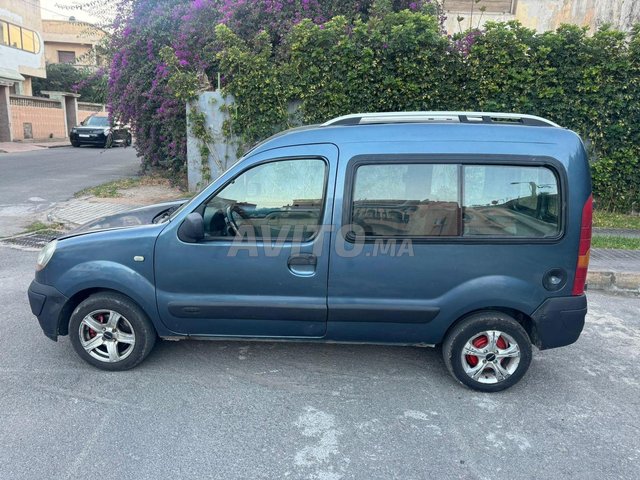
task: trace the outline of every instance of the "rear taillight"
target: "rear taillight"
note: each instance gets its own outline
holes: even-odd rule
[[[572,295],[583,295],[587,276],[590,253],[592,227],[593,197],[590,195],[583,207],[580,234],[580,239],[578,256],[574,282],[572,291]]]

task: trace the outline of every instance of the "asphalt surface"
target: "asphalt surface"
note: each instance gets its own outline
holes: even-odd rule
[[[25,291],[32,277],[36,253],[0,247],[0,479],[161,479],[186,478],[245,479],[397,479],[640,478],[639,416],[640,406],[640,299],[589,294],[590,310],[585,331],[576,345],[535,353],[530,371],[518,385],[500,394],[479,394],[461,387],[447,373],[437,350],[400,347],[197,341],[161,342],[143,364],[129,372],[105,373],[79,360],[66,337],[55,343],[44,337],[29,309]]]
[[[76,192],[85,188],[120,178],[137,175],[140,165],[133,148],[114,148],[107,150],[100,148],[84,147],[80,148],[64,147],[31,152],[11,154],[0,153],[0,237],[11,235],[20,232],[24,226],[37,219],[39,215],[52,207],[54,203],[69,199]]]
[[[239,479],[399,479],[640,478],[639,418],[640,402],[640,299],[589,293],[590,310],[585,331],[575,346],[535,353],[530,371],[518,385],[501,394],[480,394],[461,387],[448,375],[437,350],[372,346],[231,342],[160,342],[145,362],[130,372],[110,373],[97,370],[78,359],[66,337],[55,343],[45,338],[29,309],[26,293],[37,254],[0,245],[0,479],[159,479],[190,478]],[[136,173],[138,164],[132,149],[67,149],[0,156],[0,235],[36,213],[86,187]]]

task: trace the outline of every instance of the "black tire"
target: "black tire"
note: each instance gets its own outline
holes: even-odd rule
[[[81,146],[80,145],[78,142],[74,141],[72,142],[71,143],[72,147],[76,148]]]
[[[131,146],[132,144],[132,136],[131,134],[127,134],[125,145],[127,147]]]
[[[110,133],[109,133],[105,140],[104,147],[106,149],[111,148],[113,145],[113,135]]]
[[[497,311],[487,311],[474,314],[466,318],[456,325],[448,334],[443,344],[442,350],[444,361],[450,373],[462,384],[472,389],[484,392],[495,392],[504,390],[514,385],[524,376],[530,365],[532,356],[531,342],[526,331],[515,319],[508,315]],[[512,358],[494,359],[489,348],[491,344],[487,345],[485,357],[475,356],[478,361],[477,367],[480,372],[479,377],[486,382],[495,380],[496,383],[484,383],[471,377],[464,369],[473,369],[474,356],[463,356],[463,350],[466,344],[484,331],[498,331],[510,337],[516,343],[519,350],[519,363]],[[498,379],[498,375],[492,366],[496,362],[501,362],[497,367],[506,367],[503,371],[513,369],[505,379]],[[500,350],[496,347],[495,352],[505,352],[506,349]],[[484,343],[483,339],[479,338],[480,344]],[[505,337],[500,341],[505,342]],[[483,346],[480,350],[485,351]]]
[[[151,322],[142,309],[126,296],[116,293],[103,292],[92,295],[78,305],[71,315],[69,325],[69,333],[72,345],[79,356],[88,363],[100,369],[111,371],[121,371],[131,369],[143,361],[149,354],[155,345],[157,334]],[[122,360],[110,361],[104,359],[96,358],[85,349],[82,342],[91,340],[91,331],[94,337],[105,337],[102,332],[97,334],[82,321],[91,314],[102,310],[116,312],[124,318],[124,322],[119,319],[115,332],[133,334],[134,344],[121,343],[111,339],[100,339],[104,343],[92,350],[94,355],[109,355],[107,343],[112,342],[116,345],[115,348],[124,351]],[[88,332],[90,337],[85,337]],[[107,313],[107,319],[111,316]]]

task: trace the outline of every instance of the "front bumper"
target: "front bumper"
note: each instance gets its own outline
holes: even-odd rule
[[[74,142],[79,144],[102,145],[106,142],[106,136],[104,133],[86,134],[85,133],[81,134],[77,132],[71,132],[69,136],[71,142]]]
[[[28,292],[29,303],[33,314],[37,317],[44,334],[52,340],[57,341],[59,327],[60,313],[68,299],[53,287],[39,283],[34,280],[30,285]]]
[[[587,309],[586,295],[568,297],[556,297],[547,299],[532,315],[533,325],[532,337],[534,342],[540,350],[560,347],[572,344],[579,338],[584,326]]]

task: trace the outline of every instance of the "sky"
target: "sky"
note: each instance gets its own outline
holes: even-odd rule
[[[98,20],[95,17],[89,13],[76,9],[72,11],[60,7],[71,6],[78,4],[82,5],[84,2],[81,0],[40,0],[42,14],[42,18],[46,19],[67,20],[70,16],[74,16],[79,20],[92,23]]]

